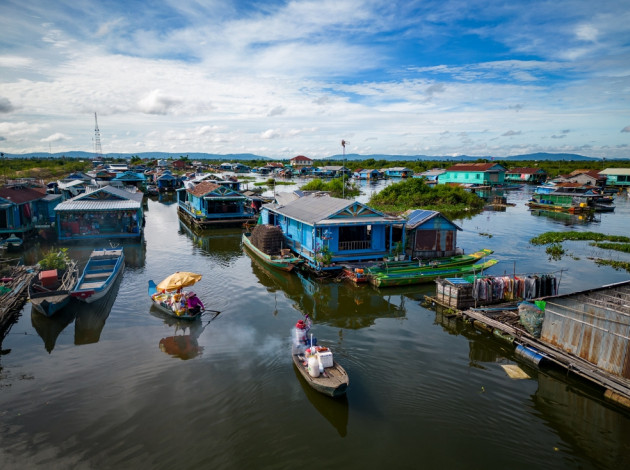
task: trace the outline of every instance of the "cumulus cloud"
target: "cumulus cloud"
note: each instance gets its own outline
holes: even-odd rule
[[[8,113],[14,110],[14,108],[9,99],[5,97],[0,97],[0,113]]]
[[[630,133],[630,125],[625,127],[620,131],[623,133]]]
[[[68,136],[62,133],[55,133],[39,141],[43,142],[48,143],[64,141],[72,139]]]
[[[268,129],[261,134],[261,138],[264,139],[275,139],[280,137],[280,133],[276,130],[272,129]]]
[[[181,104],[181,100],[177,98],[165,95],[160,89],[155,89],[143,97],[138,103],[138,107],[140,111],[147,114],[166,115],[177,105]]]
[[[520,135],[523,133],[520,131],[516,131],[510,130],[501,135],[504,137]]]

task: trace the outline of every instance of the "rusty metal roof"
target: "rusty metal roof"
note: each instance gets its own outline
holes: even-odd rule
[[[541,339],[545,342],[553,345],[563,351],[581,358],[614,376],[624,380],[630,387],[630,280],[595,289],[559,296],[545,298],[546,304]]]

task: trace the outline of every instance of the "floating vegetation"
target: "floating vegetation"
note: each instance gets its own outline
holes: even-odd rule
[[[624,270],[628,272],[630,272],[630,262],[602,259],[594,259],[595,263],[599,265],[605,265],[613,267],[616,270],[621,271],[619,270]]]
[[[479,234],[480,236],[484,236],[490,238],[494,237],[493,236],[492,234],[484,232],[480,232]]]
[[[577,240],[601,242],[605,241],[616,242],[630,243],[630,237],[613,235],[609,235],[593,232],[583,232],[569,231],[567,232],[547,232],[531,239],[530,243],[534,245],[542,245],[554,243],[560,243],[567,240],[571,240],[572,241]]]
[[[546,252],[549,257],[550,260],[556,260],[554,261],[560,260],[565,253],[565,251],[562,246],[558,243],[552,243],[546,248]]]
[[[613,250],[628,253],[630,253],[630,243],[618,243],[598,242],[594,242],[589,244],[599,248]]]

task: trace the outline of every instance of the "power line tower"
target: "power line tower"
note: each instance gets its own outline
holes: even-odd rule
[[[101,141],[100,137],[100,133],[97,120],[97,114],[95,111],[95,130],[94,147],[95,159],[99,160],[103,158],[102,151]]]

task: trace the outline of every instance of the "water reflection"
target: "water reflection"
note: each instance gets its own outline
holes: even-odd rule
[[[203,332],[210,321],[203,321],[200,316],[193,320],[185,320],[172,317],[160,311],[152,304],[150,312],[153,316],[161,319],[165,325],[174,329],[174,335],[164,337],[159,340],[159,349],[163,352],[171,356],[184,360],[192,359],[202,354],[204,348],[198,344],[198,338]]]
[[[294,365],[293,368],[296,378],[299,382],[308,400],[314,407],[335,429],[341,437],[345,437],[347,433],[347,428],[349,413],[349,409],[348,400],[346,395],[332,399],[316,391],[306,383],[305,379],[301,375]]]
[[[31,324],[44,343],[45,348],[48,353],[51,353],[55,346],[58,337],[65,328],[75,320],[76,313],[73,309],[66,307],[58,312],[53,316],[49,317],[32,308],[31,311]]]
[[[201,253],[227,261],[241,254],[241,239],[243,231],[241,227],[228,227],[214,228],[202,230],[192,228],[179,219],[179,232],[187,236],[192,241],[194,246],[200,249]]]
[[[566,212],[552,211],[534,209],[530,211],[531,215],[537,217],[545,217],[552,221],[566,226],[581,225],[585,225],[591,223],[601,223],[601,217],[595,213],[575,214],[571,214]]]
[[[620,413],[603,404],[597,396],[602,392],[594,389],[586,393],[587,388],[582,383],[573,385],[571,380],[557,371],[549,371],[549,373],[538,373],[538,389],[532,397],[534,408],[546,418],[547,423],[555,429],[564,442],[571,444],[576,454],[583,455],[603,468],[630,468],[630,421]]]
[[[100,340],[100,336],[116,298],[123,276],[120,275],[112,286],[110,292],[104,297],[92,303],[84,303],[76,301],[71,305],[76,309],[75,330],[75,345],[82,345],[96,343]]]
[[[252,270],[259,282],[271,292],[281,291],[294,302],[294,306],[304,314],[308,314],[316,323],[325,323],[335,327],[351,329],[358,329],[372,326],[378,318],[400,318],[405,316],[406,312],[404,304],[398,305],[391,303],[376,291],[368,286],[358,286],[348,282],[341,282],[321,281],[304,272],[295,271],[288,273],[269,268],[261,263],[254,257],[250,257]]]

